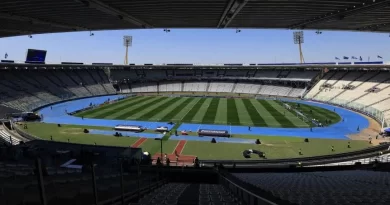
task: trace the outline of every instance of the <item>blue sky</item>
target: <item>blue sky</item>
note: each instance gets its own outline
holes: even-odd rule
[[[48,50],[46,63],[54,63],[64,61],[90,63],[94,62],[123,64],[125,52],[123,45],[123,35],[133,35],[133,45],[129,51],[129,62],[138,64],[151,63],[157,64],[168,63],[201,63],[205,64],[226,63],[274,63],[299,62],[298,46],[293,44],[293,30],[278,30],[242,29],[241,33],[236,33],[234,29],[171,29],[171,33],[166,33],[161,29],[144,30],[94,31],[95,35],[91,37],[88,32],[80,32],[34,35],[31,39],[26,36],[0,38],[0,59],[4,59],[4,54],[8,52],[8,60],[24,61],[27,48]],[[385,62],[390,59],[390,34],[378,33],[343,32],[325,31],[320,35],[316,35],[315,31],[304,31],[305,41],[303,45],[303,51],[306,62],[333,62],[335,57],[350,56],[363,57],[365,62],[369,55],[371,61],[379,60],[375,57],[380,54]]]

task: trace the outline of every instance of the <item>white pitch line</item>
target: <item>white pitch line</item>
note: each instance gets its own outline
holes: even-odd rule
[[[195,105],[199,102],[201,98],[199,98],[197,102],[196,100],[196,104],[195,102],[194,105],[187,111],[185,115],[183,115],[183,117],[179,120],[182,121],[185,116],[190,112],[188,111],[191,111]]]

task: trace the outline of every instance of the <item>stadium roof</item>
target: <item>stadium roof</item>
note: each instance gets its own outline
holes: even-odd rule
[[[173,28],[276,28],[299,29],[340,30],[390,32],[390,0],[263,0],[0,0],[0,37],[45,33],[79,31],[109,30],[114,29]]]

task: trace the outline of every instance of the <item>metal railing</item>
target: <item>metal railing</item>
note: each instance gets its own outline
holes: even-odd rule
[[[315,101],[318,101],[339,106],[353,110],[369,116],[373,118],[379,122],[382,126],[383,127],[388,127],[390,124],[390,119],[385,116],[384,112],[369,106],[358,103],[340,99],[332,99],[332,97],[327,98],[325,97],[318,97],[313,99],[309,97],[308,99]]]

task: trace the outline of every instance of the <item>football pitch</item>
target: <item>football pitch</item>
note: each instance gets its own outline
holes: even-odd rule
[[[172,139],[171,134],[184,123],[191,123],[233,125],[238,125],[262,127],[289,128],[303,128],[313,126],[310,121],[305,121],[296,115],[294,110],[285,109],[285,103],[302,113],[309,119],[316,119],[321,122],[329,121],[333,124],[338,122],[342,119],[338,114],[330,110],[301,103],[291,102],[283,102],[276,100],[260,100],[252,98],[231,98],[179,97],[148,96],[135,96],[126,98],[116,102],[100,105],[94,108],[76,114],[77,117],[84,117],[81,122],[88,124],[88,119],[115,119],[132,121],[136,120],[153,122],[158,121],[165,123],[171,121],[176,123],[171,132],[163,136],[161,141],[153,138],[128,136],[129,137],[118,137],[96,133],[84,133],[83,129],[112,131],[113,127],[103,123],[99,125],[76,125],[71,122],[58,127],[56,123],[30,123],[25,131],[46,140],[84,144],[90,144],[129,147],[139,147],[155,156],[159,156],[161,143],[163,147],[163,153],[172,154],[179,150],[179,154],[184,157],[189,156],[197,156],[201,159],[224,160],[234,159],[239,160],[245,159],[242,152],[248,149],[260,150],[266,153],[268,159],[275,159],[297,157],[306,157],[333,154],[357,150],[371,146],[365,141],[338,139],[327,139],[311,138],[310,143],[304,142],[304,138],[297,136],[292,137],[272,135],[262,135],[262,133],[242,134],[233,134],[230,139],[237,140],[252,140],[254,143],[221,142],[215,143],[199,140],[190,140],[190,138]],[[55,113],[62,114],[64,107],[48,109],[52,116]],[[149,134],[157,134],[152,128],[143,132]],[[197,137],[196,132],[188,131],[189,137]],[[261,144],[254,144],[255,139],[260,139]],[[255,156],[250,159],[260,159]],[[350,142],[351,148],[347,147]],[[331,150],[332,145],[335,149]]]
[[[305,127],[311,127],[311,122],[306,122],[301,118],[297,117],[295,113],[286,109],[281,102],[274,100],[264,100],[237,98],[212,98],[190,97],[174,97],[152,96],[138,96],[128,98],[112,104],[108,104],[76,114],[76,116],[87,118],[130,120],[153,121],[189,123],[214,124],[237,125],[252,126],[294,128]],[[306,105],[299,105],[299,110],[307,115],[317,119],[330,120],[334,123],[338,122],[340,118],[337,114],[322,108]],[[290,105],[295,106],[292,102]]]

